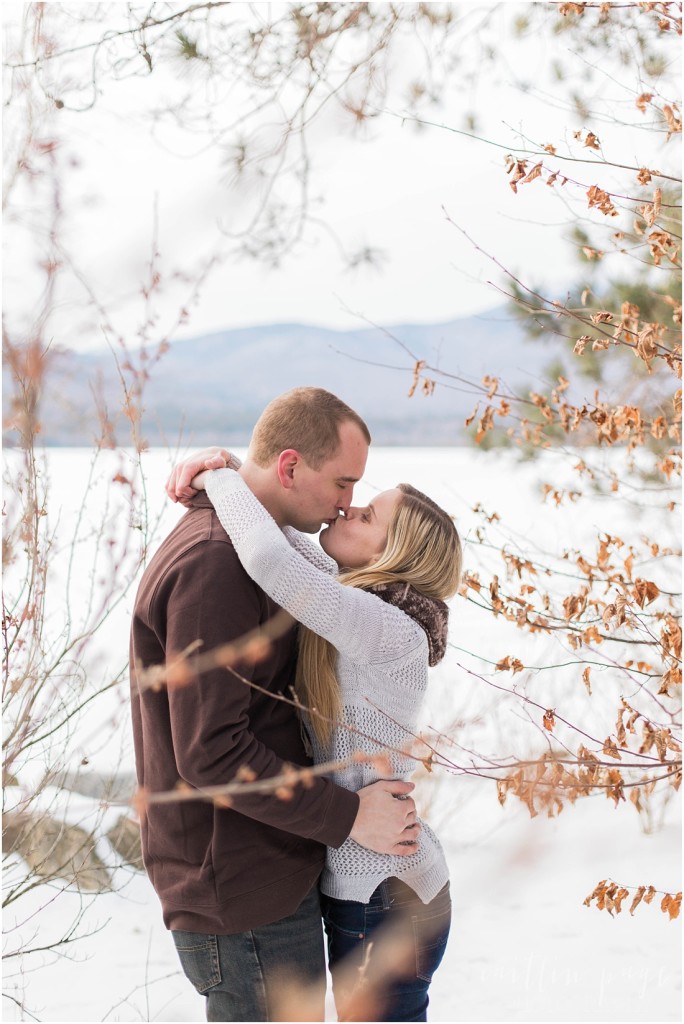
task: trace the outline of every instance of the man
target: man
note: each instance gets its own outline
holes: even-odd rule
[[[324,962],[317,885],[327,845],[338,847],[348,836],[378,852],[409,856],[418,829],[414,802],[405,795],[414,787],[402,782],[379,782],[357,793],[341,789],[323,777],[294,787],[284,800],[271,793],[246,791],[230,803],[200,799],[147,804],[142,822],[142,844],[146,869],[162,903],[165,924],[171,931],[186,975],[207,999],[207,1020],[273,1020],[284,977],[317,985],[319,1019],[323,1019]],[[279,609],[247,575],[205,495],[195,495],[188,482],[205,464],[205,455],[187,461],[174,475],[170,490],[191,497],[191,507],[153,557],[142,578],[134,611],[131,641],[132,712],[138,780],[143,793],[169,792],[181,782],[194,789],[279,775],[288,764],[307,765],[299,721],[292,706],[270,695],[290,694],[296,658],[296,628],[274,641],[263,659],[235,666],[248,685],[225,667],[212,668],[183,685],[145,686],[144,669],[175,659],[200,644],[204,653],[263,627]],[[364,472],[370,435],[362,419],[340,400],[319,388],[298,388],[279,397],[266,408],[255,428],[241,475],[278,523],[312,533],[350,507],[354,485]]]

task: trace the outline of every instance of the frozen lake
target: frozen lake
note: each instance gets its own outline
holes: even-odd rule
[[[441,770],[421,780],[422,802],[446,849],[451,869],[455,919],[446,958],[430,990],[432,1021],[672,1021],[681,1019],[681,930],[653,904],[613,918],[581,903],[600,879],[610,877],[627,886],[648,884],[670,892],[681,889],[679,802],[676,796],[661,803],[650,831],[630,804],[616,808],[602,797],[585,798],[555,819],[530,818],[524,806],[510,800],[500,808],[493,781]],[[620,534],[626,542],[645,532],[676,544],[676,523],[643,498],[593,494],[570,468],[576,460],[549,453],[537,462],[519,462],[514,455],[468,449],[410,449],[372,449],[365,479],[356,489],[357,504],[402,480],[416,485],[454,514],[465,544],[466,568],[485,579],[501,570],[499,548],[557,563],[563,551],[581,546],[602,530]],[[87,668],[86,687],[116,680],[126,661],[128,621],[135,591],[134,567],[141,536],[154,523],[152,550],[184,510],[165,501],[162,486],[171,462],[168,453],[156,450],[143,454],[144,487],[133,480],[134,462],[126,453],[103,452],[91,471],[89,451],[56,448],[48,452],[50,525],[55,531],[47,599],[47,629],[55,645],[79,636],[87,622],[103,620],[94,642],[78,650]],[[92,934],[65,948],[64,955],[41,953],[6,960],[4,1012],[7,1020],[82,1021],[201,1021],[204,1004],[180,974],[173,946],[162,925],[156,897],[145,877],[118,866],[114,875],[116,891],[96,897],[86,909],[80,932]],[[491,689],[492,664],[508,654],[532,669],[514,678],[527,694],[606,735],[612,730],[625,681],[609,661],[595,667],[592,697],[579,682],[582,670],[557,638],[527,634],[458,597],[453,601],[449,654],[434,673],[424,724],[451,737],[450,756],[461,764],[473,755],[525,755],[540,748],[540,726],[531,722],[516,699]],[[61,753],[75,770],[85,759],[89,771],[128,773],[133,769],[125,677],[84,712]],[[79,893],[42,888],[27,894],[5,917],[5,954],[17,949],[23,936],[35,934],[34,945],[46,944],[84,904]],[[55,792],[48,787],[43,795],[73,823],[89,821],[99,810],[85,797]],[[22,766],[20,785],[30,789],[56,752],[48,750]],[[543,498],[543,485],[587,491],[583,501],[556,504]],[[121,809],[103,809],[103,831]],[[678,570],[665,562],[660,586]],[[111,863],[113,855],[103,839],[101,855]],[[17,578],[19,566],[8,571],[9,585]]]

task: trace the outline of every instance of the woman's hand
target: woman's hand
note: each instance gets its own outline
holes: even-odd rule
[[[196,481],[203,478],[205,470],[224,468],[232,462],[233,466],[240,464],[235,459],[228,450],[215,446],[204,449],[188,457],[174,466],[166,484],[166,493],[172,501],[188,504],[196,494],[204,485],[197,486]]]

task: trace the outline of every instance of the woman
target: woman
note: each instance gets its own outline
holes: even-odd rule
[[[342,762],[331,774],[336,783],[354,791],[380,778],[407,778],[417,762],[408,754],[427,683],[428,666],[437,664],[445,654],[448,611],[444,601],[455,594],[460,579],[461,549],[458,534],[450,517],[425,495],[405,483],[380,494],[365,508],[351,508],[320,534],[320,548],[289,526],[282,531],[235,471],[227,469],[199,474],[191,483],[207,491],[247,573],[274,600],[301,623],[295,690],[306,712],[305,723],[316,763]],[[403,857],[373,853],[349,839],[338,849],[329,849],[321,884],[323,912],[336,1003],[340,1020],[426,1021],[429,982],[445,951],[450,921],[448,871],[440,843],[424,822],[416,852]]]

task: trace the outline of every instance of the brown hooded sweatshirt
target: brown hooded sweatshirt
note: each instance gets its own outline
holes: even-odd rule
[[[137,670],[162,663],[200,640],[203,653],[243,635],[271,619],[279,607],[247,576],[208,499],[202,493],[165,540],[143,574],[134,609],[131,637],[131,699],[138,783],[146,792],[170,791],[181,781],[195,788],[228,783],[244,765],[260,779],[281,773],[285,764],[309,765],[303,745],[299,721],[292,707],[246,685],[225,667],[211,670],[185,684],[139,689]],[[358,795],[319,777],[310,787],[296,786],[289,801],[268,794],[239,797],[228,810],[203,799],[148,805],[142,817],[142,847],[146,869],[162,904],[167,928],[230,935],[290,916],[317,881],[324,862],[326,844],[337,848],[349,836],[359,805]],[[272,693],[290,694],[296,659],[296,627],[291,628],[256,665],[237,664],[238,673]]]

